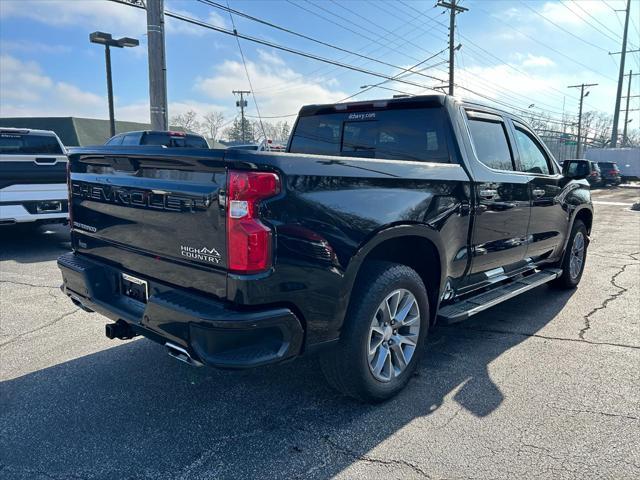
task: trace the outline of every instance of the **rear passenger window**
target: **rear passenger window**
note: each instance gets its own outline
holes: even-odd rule
[[[129,134],[124,136],[122,143],[122,145],[138,145],[139,143],[139,134]]]
[[[546,155],[536,141],[532,138],[530,134],[516,127],[515,132],[515,136],[520,158],[521,167],[523,171],[536,174],[550,174],[547,157]]]
[[[52,135],[22,134],[9,132],[0,134],[0,153],[7,154],[15,154],[32,155],[43,154],[60,155],[64,153],[56,137]]]
[[[107,141],[106,145],[114,146],[121,145],[123,140],[123,136],[121,135],[120,135],[112,138]]]
[[[305,117],[300,118],[296,127],[292,141],[291,148],[291,152],[296,153],[304,153],[322,155],[340,155],[340,148],[343,114],[333,114],[331,115],[321,115]]]
[[[290,152],[295,153],[305,153],[394,160],[408,160],[444,163],[450,162],[447,141],[444,113],[441,108],[408,108],[404,109],[361,112],[323,114],[300,117],[292,138]]]
[[[507,139],[505,128],[503,123],[498,121],[471,119],[468,120],[471,137],[477,155],[480,162],[493,169],[500,170],[514,170],[511,152]]]

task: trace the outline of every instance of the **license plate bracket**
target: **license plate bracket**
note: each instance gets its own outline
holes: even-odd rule
[[[121,293],[125,296],[142,303],[147,303],[148,299],[148,282],[128,274],[122,272],[121,277]]]
[[[37,213],[51,213],[62,212],[62,201],[41,201],[36,204]]]

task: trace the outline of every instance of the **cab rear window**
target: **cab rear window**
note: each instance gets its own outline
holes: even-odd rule
[[[208,148],[206,141],[201,136],[187,134],[185,135],[171,135],[167,133],[157,133],[153,132],[151,133],[147,133],[143,135],[141,143],[143,145],[160,145],[173,148],[177,147],[188,148]]]
[[[430,162],[449,163],[449,159],[444,112],[439,107],[418,109],[388,110],[382,111],[322,114],[299,118],[291,143],[290,152],[300,153],[397,160],[409,160]]]
[[[26,134],[0,133],[0,154],[29,155],[40,155],[44,154],[59,155],[63,155],[64,153],[56,137],[53,136]]]

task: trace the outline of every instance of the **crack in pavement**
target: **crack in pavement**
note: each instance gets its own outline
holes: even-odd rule
[[[611,412],[604,412],[595,410],[583,409],[574,409],[558,406],[559,405],[550,404],[549,406],[554,409],[559,410],[576,413],[580,413],[601,415],[609,417],[620,418],[627,419],[635,421],[640,421],[640,417],[632,416],[632,415],[609,413]]]
[[[61,321],[67,317],[79,311],[81,308],[76,308],[71,311],[66,313],[65,313],[51,321],[36,328],[25,332],[20,333],[15,336],[9,340],[5,342],[0,344],[0,348],[6,346],[15,342],[28,335],[39,331],[55,324],[56,323]]]
[[[600,345],[634,349],[640,349],[640,345],[633,345],[608,342],[602,342],[592,341],[584,339],[568,338],[549,336],[544,335],[502,330],[486,328],[459,327],[442,325],[437,328],[444,329],[449,329],[455,331],[466,331],[481,332],[521,336],[538,338],[546,340],[565,341],[569,342],[582,343],[593,345]]]
[[[58,286],[40,285],[23,282],[14,281],[10,280],[0,280],[0,283],[5,283],[17,285],[26,286],[37,288],[57,289],[60,287]]]
[[[627,263],[622,266],[608,281],[619,291],[607,297],[599,306],[594,308],[584,316],[584,327],[580,330],[578,335],[581,340],[585,340],[585,334],[591,327],[591,322],[590,318],[599,311],[606,309],[608,304],[616,299],[625,293],[630,289],[617,284],[616,281],[617,277],[626,271],[626,268],[636,263]]]
[[[329,438],[331,437],[325,435],[323,438],[325,442],[335,449],[339,453],[345,456],[350,457],[356,461],[363,461],[361,462],[390,466],[397,466],[399,465],[408,467],[423,477],[428,479],[432,478],[430,475],[418,466],[408,461],[391,459],[392,460],[386,460],[374,457],[364,454],[359,454],[348,448],[342,447]]]

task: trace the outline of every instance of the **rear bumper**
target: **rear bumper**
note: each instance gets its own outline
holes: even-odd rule
[[[33,202],[26,204],[4,204],[0,205],[0,225],[7,225],[19,223],[39,222],[40,223],[63,223],[68,220],[67,199],[58,201],[61,203],[61,211],[53,213],[38,213],[37,206],[39,202]]]
[[[58,184],[14,185],[0,189],[0,224],[25,223],[29,222],[52,223],[68,220],[68,197],[66,184]],[[60,211],[47,211],[52,207],[52,203],[59,203]]]
[[[74,253],[68,253],[57,259],[63,278],[62,290],[75,302],[86,308],[97,312],[117,322],[126,322],[134,332],[162,344],[177,345],[198,362],[211,366],[225,368],[248,368],[282,361],[300,354],[303,341],[303,331],[300,321],[291,310],[279,307],[245,311],[237,310],[225,303],[150,280],[131,272],[126,272],[148,281],[149,298],[145,305],[121,294],[119,284],[122,271],[105,264]]]
[[[619,176],[603,176],[602,179],[602,183],[609,183],[618,185],[622,183],[622,178]]]

